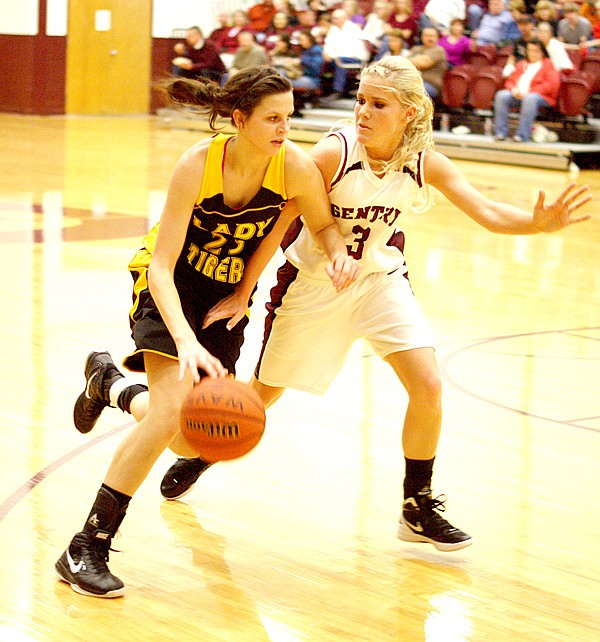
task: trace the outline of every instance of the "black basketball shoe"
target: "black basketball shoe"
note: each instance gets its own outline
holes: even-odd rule
[[[162,496],[166,499],[171,500],[177,500],[189,493],[202,473],[208,469],[212,464],[204,461],[199,458],[179,458],[168,470],[164,476],[160,488]]]
[[[108,352],[91,352],[87,357],[84,371],[86,380],[85,390],[80,394],[75,403],[73,416],[75,426],[80,433],[87,433],[92,430],[102,411],[106,406],[110,406],[109,391],[114,381],[124,376],[117,368]]]
[[[110,537],[108,533],[104,533],[105,539],[101,538],[103,531],[96,531],[95,534],[84,532],[77,533],[73,538],[69,546],[55,564],[55,571],[60,579],[70,584],[74,591],[84,595],[103,598],[112,598],[124,595],[124,583],[109,571],[107,563],[109,557]]]
[[[415,496],[407,498],[404,502],[397,535],[400,540],[411,542],[427,542],[433,544],[439,551],[455,551],[466,547],[472,544],[473,540],[468,534],[453,526],[438,513],[446,511],[444,506],[446,498],[443,494],[433,499],[430,488],[426,487]]]

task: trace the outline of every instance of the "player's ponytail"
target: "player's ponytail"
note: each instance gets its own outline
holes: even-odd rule
[[[162,82],[161,86],[171,101],[179,105],[195,107],[199,113],[208,115],[210,128],[214,131],[218,129],[217,125],[220,118],[231,118],[233,123],[233,112],[237,109],[246,117],[250,115],[258,104],[265,96],[292,91],[291,83],[288,79],[280,75],[274,67],[262,66],[249,68],[236,73],[230,77],[222,87],[217,83],[211,80],[200,79],[196,80],[181,78],[175,78]]]

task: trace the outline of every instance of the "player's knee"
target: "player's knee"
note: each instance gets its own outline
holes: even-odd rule
[[[156,406],[150,405],[148,410],[147,419],[152,425],[157,427],[167,440],[171,441],[179,432],[180,428],[181,404],[174,399],[173,401]]]
[[[411,401],[426,404],[430,407],[435,407],[441,405],[442,391],[442,383],[438,371],[424,372],[413,384],[408,392]]]

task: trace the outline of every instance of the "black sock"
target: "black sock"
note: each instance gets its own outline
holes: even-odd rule
[[[129,503],[132,497],[120,492],[115,490],[103,483],[101,487],[108,491],[117,501],[120,509],[126,507]]]
[[[103,483],[99,490],[90,512],[84,525],[83,531],[92,534],[95,538],[100,530],[105,533],[104,537],[98,538],[107,540],[106,533],[111,537],[115,534],[125,515],[131,497],[112,489]]]
[[[415,497],[423,488],[431,486],[432,473],[435,457],[429,460],[417,460],[405,458],[404,498]]]
[[[141,384],[134,384],[127,387],[121,391],[117,400],[117,406],[123,411],[131,414],[130,409],[131,403],[133,399],[136,395],[140,393],[148,390],[148,386]]]

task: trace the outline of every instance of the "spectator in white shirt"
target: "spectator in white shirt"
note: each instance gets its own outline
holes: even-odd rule
[[[453,19],[458,18],[464,21],[466,16],[466,9],[465,0],[429,0],[426,5],[425,8],[418,21],[420,31],[428,27],[434,27],[442,35],[448,35],[450,24]]]
[[[548,22],[543,21],[537,24],[537,35],[547,49],[549,56],[555,68],[560,72],[566,71],[568,73],[573,70],[574,66],[563,43],[554,37],[552,25]]]
[[[325,37],[323,55],[325,61],[334,64],[333,92],[321,101],[327,103],[332,102],[341,97],[344,92],[348,75],[350,68],[359,68],[369,60],[369,50],[365,43],[361,28],[349,20],[347,13],[342,9],[335,9],[330,16],[332,25]]]

